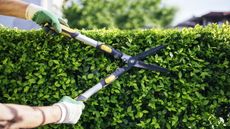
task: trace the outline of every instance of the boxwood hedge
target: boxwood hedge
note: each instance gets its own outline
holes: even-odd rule
[[[130,55],[134,55],[157,45],[165,45],[167,49],[145,59],[149,63],[155,63],[170,70],[170,74],[166,74],[135,68],[123,75],[111,85],[101,91],[86,102],[86,107],[80,121],[75,125],[48,125],[40,128],[66,128],[85,129],[113,128],[117,129],[122,128],[128,129],[141,128],[165,128],[169,129],[174,128],[226,128],[230,126],[230,34],[230,26],[226,24],[222,26],[212,25],[205,27],[197,26],[192,29],[145,30],[134,30],[130,31],[112,30],[100,30],[80,31],[84,34],[93,38],[104,42]],[[75,97],[82,92],[95,84],[123,64],[120,60],[116,60],[104,54],[92,47],[59,35],[53,35],[47,34],[43,31],[23,31],[15,29],[0,28],[0,102],[5,103],[11,103],[24,104],[36,106],[41,105],[49,105],[55,103],[64,95]]]

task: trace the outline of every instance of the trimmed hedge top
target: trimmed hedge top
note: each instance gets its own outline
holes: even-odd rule
[[[196,26],[194,29],[148,30],[123,31],[119,30],[103,30],[81,31],[86,35],[95,39],[106,43],[121,51],[130,55],[135,55],[148,49],[160,45],[166,45],[166,49],[153,56],[149,56],[145,62],[155,63],[172,71],[169,75],[157,72],[134,68],[123,75],[111,85],[101,91],[89,99],[86,103],[86,107],[80,120],[75,126],[65,125],[51,125],[41,127],[43,128],[74,128],[78,129],[83,128],[117,128],[133,129],[136,128],[145,128],[149,129],[154,128],[226,128],[230,126],[230,71],[229,67],[230,53],[230,25],[224,25],[221,27],[217,25],[211,25],[207,27]],[[51,35],[47,34],[43,31],[23,31],[12,29],[0,28],[0,102],[5,103],[11,103],[26,104],[35,106],[42,105],[49,105],[55,103],[64,95],[75,97],[95,84],[118,68],[123,65],[121,61],[110,57],[92,47],[79,42],[59,35]]]

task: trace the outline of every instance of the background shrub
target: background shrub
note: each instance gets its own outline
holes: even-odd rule
[[[77,2],[72,0],[66,0],[70,5],[63,8],[64,17],[68,20],[68,24],[73,28],[84,29],[95,29],[108,28],[131,29],[144,28],[169,27],[174,17],[176,12],[176,8],[168,6],[162,5],[162,0],[81,0]]]
[[[145,50],[162,44],[167,46],[165,50],[147,58],[146,62],[151,63],[156,63],[163,67],[168,68],[171,72],[169,75],[161,73],[134,68],[123,75],[111,85],[106,88],[95,95],[86,102],[86,107],[79,123],[74,126],[70,125],[47,125],[40,128],[74,128],[78,129],[85,128],[124,128],[128,129],[139,128],[213,128],[227,128],[230,124],[230,71],[229,67],[230,47],[230,28],[228,24],[221,27],[217,25],[211,25],[207,27],[196,26],[194,29],[148,30],[123,31],[117,30],[99,30],[83,31],[81,32],[93,38],[104,42],[123,52],[131,55],[135,55]],[[115,60],[104,54],[92,47],[64,37],[46,34],[42,31],[21,31],[12,29],[0,28],[0,102],[5,103],[9,103],[26,104],[35,106],[42,105],[49,105],[55,103],[64,95],[75,97],[82,92],[94,85],[102,78],[113,72],[117,68],[123,65],[120,60]]]

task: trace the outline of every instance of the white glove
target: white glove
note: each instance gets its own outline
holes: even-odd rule
[[[61,119],[56,123],[63,123],[72,124],[76,124],[80,118],[80,117],[85,106],[83,102],[81,101],[77,101],[68,96],[64,96],[58,103],[54,104],[55,105],[60,107],[61,111]]]

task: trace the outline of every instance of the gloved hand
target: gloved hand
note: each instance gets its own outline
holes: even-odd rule
[[[71,98],[72,97],[65,96],[57,103],[53,105],[55,105],[59,106],[61,110],[62,114],[61,115],[61,119],[56,123],[61,123],[76,124],[80,117],[85,106],[83,102],[81,101],[77,101]]]
[[[36,23],[40,25],[45,25],[43,24],[49,23],[53,28],[54,26],[55,31],[59,33],[61,33],[62,29],[61,31],[61,24],[68,26],[66,22],[60,18],[59,19],[56,15],[49,11],[39,6],[33,4],[29,4],[27,7],[25,14],[25,18],[28,20],[32,20]]]

